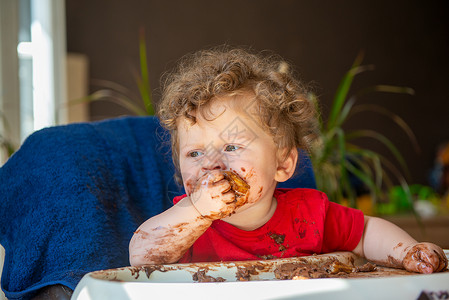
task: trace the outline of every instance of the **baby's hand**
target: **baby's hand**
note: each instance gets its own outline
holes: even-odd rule
[[[427,274],[442,271],[447,269],[448,261],[442,249],[438,246],[434,244],[430,243],[417,243],[409,249],[403,260],[403,265],[405,269],[409,271]]]
[[[200,177],[195,186],[193,191],[190,195],[190,199],[195,207],[202,216],[212,220],[220,219],[228,216],[232,214],[236,208],[235,197],[235,193],[231,190],[231,186],[228,180],[226,180],[222,172],[218,170],[212,170],[212,171]]]

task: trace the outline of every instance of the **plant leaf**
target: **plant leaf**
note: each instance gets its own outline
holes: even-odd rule
[[[348,170],[345,166],[346,162],[347,162],[346,147],[345,132],[340,128],[336,128],[336,133],[339,152],[338,154],[340,170],[340,183],[342,186],[345,193],[349,200],[351,207],[356,207],[356,196],[352,188],[349,178]],[[344,195],[338,195],[341,197]]]
[[[363,182],[367,186],[374,201],[382,194],[381,190],[383,177],[383,172],[380,161],[379,157],[374,152],[363,149],[356,149],[358,150],[353,150],[348,154],[347,165],[348,170]]]
[[[141,97],[143,101],[148,115],[154,115],[154,111],[152,98],[150,85],[149,80],[148,68],[146,50],[146,46],[144,29],[141,28],[139,40],[139,45],[140,67],[140,71],[141,77],[137,78],[137,81]]]
[[[90,80],[92,86],[98,87],[98,89],[103,89],[101,90],[109,89],[116,92],[121,94],[126,95],[126,97],[131,99],[132,98],[136,97],[135,93],[134,96],[131,91],[127,88],[122,85],[115,82],[109,80],[99,79],[94,78]]]
[[[338,114],[337,120],[335,126],[341,127],[349,115],[350,114],[355,102],[355,98],[353,97],[351,97],[344,105],[339,115]]]
[[[102,89],[97,91],[96,91],[89,95],[81,98],[69,101],[69,105],[74,105],[80,103],[86,103],[98,101],[110,101],[119,105],[125,108],[136,115],[141,116],[145,116],[147,112],[134,103],[134,102],[124,95],[115,91],[108,89]]]
[[[363,166],[365,161],[370,161],[374,170],[374,175],[376,179],[376,186],[381,187],[383,179],[383,171],[381,162],[380,158],[378,154],[370,150],[366,149],[361,149],[352,145],[353,144],[348,144],[347,148],[348,148],[351,154],[350,159],[355,160],[358,164]]]
[[[388,85],[377,85],[369,87],[368,87],[361,90],[356,94],[359,96],[373,92],[379,92],[392,93],[403,94],[414,95],[415,93],[414,89],[413,89],[409,87],[400,86]]]
[[[371,175],[370,177],[369,168],[365,167],[367,166],[360,168],[364,164],[360,164],[356,167],[351,163],[349,161],[345,161],[345,166],[347,169],[349,171],[360,180],[365,184],[375,197],[381,193],[380,189],[381,188],[377,186],[375,181]]]
[[[364,137],[369,137],[379,141],[389,149],[396,159],[398,161],[405,172],[407,176],[410,176],[409,171],[404,159],[401,154],[400,152],[392,142],[387,138],[383,135],[375,131],[371,130],[359,130],[351,132],[348,136],[348,140],[349,139]]]
[[[356,58],[350,70],[345,74],[340,83],[335,94],[332,107],[331,109],[327,128],[329,129],[335,126],[337,118],[345,102],[353,80],[356,75],[362,72],[373,69],[373,65],[364,66],[360,66],[361,62],[363,58],[363,54],[361,52]]]
[[[380,156],[382,160],[382,164],[391,172],[393,173],[399,182],[406,196],[407,201],[410,203],[411,210],[421,229],[424,229],[423,224],[421,218],[417,213],[414,207],[413,202],[413,198],[408,184],[407,181],[398,169],[387,159],[381,156]]]
[[[367,111],[371,112],[375,112],[383,115],[389,118],[401,128],[406,134],[410,140],[416,152],[418,153],[421,151],[419,144],[415,135],[412,130],[406,122],[398,115],[378,105],[374,104],[359,104],[361,105],[354,106],[350,116],[352,116],[361,112]]]

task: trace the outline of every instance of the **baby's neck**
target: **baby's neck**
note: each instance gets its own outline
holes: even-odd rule
[[[264,205],[254,205],[244,210],[245,211],[238,212],[226,218],[222,219],[224,221],[240,229],[248,231],[254,230],[262,226],[269,221],[274,214],[277,206],[277,201],[273,196],[271,201],[267,201],[266,203],[260,202],[257,204],[266,204]]]

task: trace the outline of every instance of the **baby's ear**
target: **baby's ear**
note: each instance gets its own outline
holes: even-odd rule
[[[287,156],[286,155],[287,149],[279,149],[278,154],[278,163],[276,172],[275,176],[275,180],[278,182],[283,182],[287,180],[292,176],[293,176],[295,170],[298,157],[298,151],[296,148],[292,148],[294,149],[291,149]]]

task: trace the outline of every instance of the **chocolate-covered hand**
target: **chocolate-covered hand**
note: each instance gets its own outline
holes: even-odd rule
[[[434,244],[430,243],[418,243],[409,248],[409,249],[403,260],[403,265],[405,269],[409,271],[421,273],[428,274],[441,271],[446,270],[448,265],[448,261],[442,249],[438,246]]]
[[[205,174],[198,179],[193,191],[189,196],[193,205],[202,216],[211,220],[221,219],[230,215],[236,210],[235,199],[235,194],[231,189],[231,185],[220,170],[213,170]]]
[[[247,202],[248,198],[249,190],[250,187],[247,182],[243,179],[236,173],[233,171],[223,171],[223,174],[225,178],[229,181],[231,188],[234,192],[236,197],[236,208],[237,208],[243,205]]]

